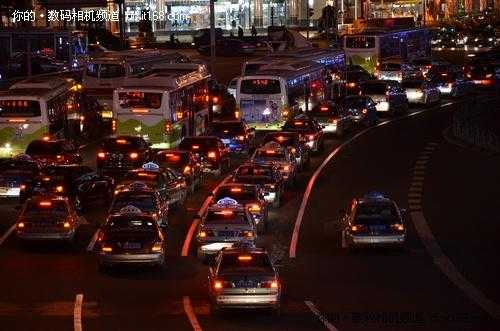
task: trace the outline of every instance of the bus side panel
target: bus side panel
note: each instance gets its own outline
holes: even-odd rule
[[[48,133],[48,126],[41,123],[31,123],[27,124],[18,124],[14,125],[10,124],[0,124],[0,158],[8,157],[25,152],[27,146],[32,140],[41,139],[44,135]]]

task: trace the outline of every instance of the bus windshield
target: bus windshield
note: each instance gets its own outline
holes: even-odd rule
[[[246,79],[241,81],[240,93],[245,94],[280,94],[281,92],[280,83],[278,79]]]
[[[133,92],[120,92],[119,95],[119,99],[120,107],[124,108],[139,107],[158,109],[161,105],[162,95],[161,93],[155,93]]]
[[[375,48],[375,37],[371,36],[349,36],[347,37],[346,38],[346,48],[363,49]]]
[[[0,117],[36,117],[41,116],[41,112],[40,105],[38,101],[26,100],[0,100]]]

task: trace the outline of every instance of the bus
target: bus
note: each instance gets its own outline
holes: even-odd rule
[[[6,91],[0,92],[0,158],[6,158],[24,152],[26,147],[32,140],[37,139],[50,135],[59,138],[67,138],[71,133],[78,134],[83,120],[80,111],[79,98],[81,86],[71,79],[53,78],[32,78],[14,84]]]
[[[236,116],[242,118],[250,126],[258,130],[279,130],[286,120],[293,117],[300,111],[308,111],[325,99],[326,89],[326,78],[327,72],[323,66],[310,60],[302,62],[274,62],[262,67],[252,75],[246,75],[239,78],[236,87],[236,99],[237,105]]]
[[[122,87],[115,89],[113,96],[113,132],[122,135],[133,135],[142,137],[151,144],[152,148],[165,149],[176,147],[183,137],[200,135],[204,133],[208,125],[209,120],[208,113],[209,106],[208,101],[209,95],[208,82],[211,77],[206,66],[202,64],[190,63],[182,64],[165,64],[156,68],[154,73],[141,77],[128,78],[123,81]]]
[[[89,95],[95,96],[103,107],[102,116],[103,120],[111,121],[112,115],[112,104],[113,90],[119,87],[126,78],[141,74],[144,75],[151,71],[154,65],[160,63],[182,63],[189,62],[188,58],[181,54],[176,52],[166,52],[157,50],[139,49],[134,50],[116,51],[106,52],[103,56],[91,59],[87,63],[83,71],[82,83]]]
[[[370,73],[374,74],[378,64],[384,61],[391,60],[399,60],[406,61],[421,58],[430,57],[431,53],[431,36],[428,30],[424,28],[405,28],[407,29],[387,30],[383,29],[373,30],[368,30],[361,34],[346,35],[343,40],[343,46],[348,64],[361,66]]]
[[[288,61],[294,62],[313,61],[330,69],[337,70],[342,70],[345,66],[345,56],[343,50],[331,49],[308,48],[294,51],[283,51],[275,52],[263,57],[245,61],[242,66],[242,75],[250,75],[255,73],[263,66],[267,65],[271,62]]]

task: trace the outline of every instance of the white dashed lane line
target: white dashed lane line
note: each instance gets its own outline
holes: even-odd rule
[[[332,324],[328,321],[328,320],[311,301],[305,301],[306,306],[310,309],[313,314],[320,320],[328,331],[338,331],[338,329]]]
[[[425,247],[428,253],[433,259],[434,264],[439,268],[441,272],[447,276],[453,284],[459,288],[468,298],[489,314],[496,319],[500,319],[500,305],[489,299],[477,288],[464,277],[458,270],[449,258],[447,257],[434,236],[424,216],[422,209],[422,194],[425,177],[425,170],[423,175],[414,175],[411,184],[408,195],[408,200],[411,218],[418,236]],[[425,152],[425,155],[421,154],[416,162],[417,165],[425,165],[430,157],[429,153]],[[425,147],[425,151],[434,150],[439,143],[432,142]],[[426,160],[422,161],[423,156]]]
[[[82,312],[83,298],[83,294],[77,294],[75,300],[74,310],[73,314],[74,324],[74,331],[82,331]]]

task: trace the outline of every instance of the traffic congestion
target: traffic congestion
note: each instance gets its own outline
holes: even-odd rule
[[[175,324],[174,330],[188,329],[203,330],[193,315],[200,315],[209,329],[239,329],[231,316],[252,321],[248,329],[260,329],[258,318],[266,322],[279,321],[269,329],[292,330],[324,329],[324,322],[294,320],[289,310],[300,309],[292,305],[303,286],[290,274],[309,271],[293,264],[299,239],[306,240],[295,220],[303,217],[314,183],[334,187],[335,181],[319,173],[347,145],[363,134],[375,136],[379,129],[420,114],[435,113],[474,98],[492,98],[500,87],[500,59],[495,48],[457,65],[431,53],[431,34],[421,27],[345,36],[342,49],[309,48],[244,59],[240,73],[226,86],[217,81],[204,62],[175,52],[141,49],[104,53],[84,64],[82,81],[65,78],[31,78],[16,83],[0,94],[0,198],[7,224],[0,242],[24,261],[36,260],[42,253],[47,268],[55,266],[46,259],[71,257],[70,267],[86,273],[78,277],[91,279],[124,294],[124,305],[134,301],[129,296],[138,295],[137,310],[151,309],[146,299],[168,289],[169,293],[185,287],[188,293],[180,296],[191,325]],[[392,257],[407,253],[414,240],[408,203],[387,193],[392,182],[361,191],[340,193],[346,208],[325,211],[324,216],[342,239],[342,258],[355,265],[358,255],[368,251],[368,258],[385,254],[384,247]],[[89,308],[91,319],[110,315],[111,308],[101,301]],[[207,303],[205,309],[185,309],[190,297]],[[383,176],[384,170],[367,161],[365,172]],[[422,47],[407,47],[404,58],[394,56],[395,49],[418,42]],[[395,46],[383,45],[393,34],[402,41]],[[345,180],[354,180],[362,175],[352,171]],[[405,132],[392,134],[394,140],[403,139]],[[305,249],[304,256],[313,260],[314,254]],[[95,301],[105,300],[91,291]],[[355,158],[356,149],[344,157]],[[318,282],[335,281],[324,276]],[[375,290],[378,284],[362,284]],[[58,273],[72,272],[61,268]],[[310,218],[307,222],[324,221]]]

